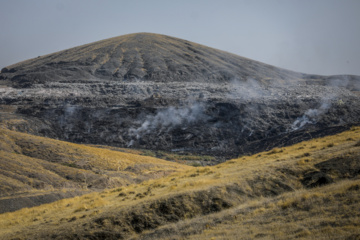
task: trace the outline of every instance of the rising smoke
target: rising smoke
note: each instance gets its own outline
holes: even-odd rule
[[[252,78],[244,80],[234,79],[224,85],[227,92],[225,96],[230,99],[246,103],[245,108],[241,109],[243,118],[239,121],[243,123],[241,133],[249,137],[257,133],[257,128],[263,128],[267,127],[269,129],[281,128],[281,126],[271,126],[272,123],[262,120],[262,116],[272,117],[273,113],[268,111],[267,104],[271,102],[266,100],[283,100],[286,102],[290,100],[289,98],[295,98],[301,101],[315,94],[314,89],[305,85],[306,83],[299,79],[284,80],[282,84],[274,83],[263,83]],[[156,114],[151,114],[138,118],[137,127],[133,127],[128,130],[128,136],[131,138],[127,145],[129,147],[142,138],[147,135],[160,136],[161,134],[168,133],[177,128],[186,129],[192,124],[197,124],[204,122],[210,118],[205,112],[205,99],[201,99],[204,103],[198,103],[199,99],[192,99],[188,105],[184,107],[177,107],[171,106],[164,109],[158,110]],[[344,81],[334,78],[325,85],[321,87],[322,91],[328,90],[325,97],[325,92],[319,92],[320,99],[316,108],[313,107],[306,110],[292,122],[285,123],[287,127],[282,128],[279,134],[282,134],[302,129],[309,125],[314,125],[318,123],[332,106],[331,102],[334,102],[344,90],[349,81],[345,79]],[[252,123],[257,122],[263,124],[261,127]],[[206,90],[202,95],[211,96]],[[268,110],[272,110],[271,105]],[[304,105],[309,102],[303,102]],[[288,111],[284,108],[284,112]]]
[[[324,100],[319,108],[315,109],[308,109],[302,116],[297,118],[292,124],[289,130],[290,131],[295,131],[301,129],[305,126],[309,124],[311,124],[312,125],[317,123],[321,117],[322,115],[326,114],[326,113],[331,106],[330,100],[328,99],[326,100]]]
[[[255,99],[263,97],[269,94],[263,86],[256,80],[252,78],[248,78],[246,81],[242,81],[238,79],[234,79],[229,82],[228,85],[229,92],[228,95],[229,98],[238,98],[247,100],[248,99]]]
[[[154,115],[147,115],[143,121],[140,127],[136,128],[129,128],[129,134],[133,139],[128,143],[128,147],[132,146],[134,142],[134,137],[137,141],[143,136],[150,133],[158,135],[169,132],[175,128],[180,127],[184,130],[190,125],[192,124],[206,121],[210,117],[205,114],[205,108],[203,104],[199,103],[193,103],[188,106],[180,108],[170,107],[160,110]]]

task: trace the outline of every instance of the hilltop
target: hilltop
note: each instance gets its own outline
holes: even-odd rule
[[[100,80],[126,81],[143,80],[162,82],[225,82],[237,78],[245,80],[248,76],[257,79],[269,78],[280,79],[301,77],[301,74],[278,68],[229,53],[184,40],[164,35],[147,33],[137,33],[112,38],[88,44],[21,62],[4,68],[1,73],[6,73],[12,81],[13,86],[22,86],[41,83],[60,82],[79,83]]]
[[[349,129],[350,126],[359,124],[360,114],[359,100],[360,80],[359,76],[324,76],[304,74],[282,69],[229,53],[184,40],[164,35],[145,33],[136,33],[104,40],[24,61],[2,69],[0,76],[0,121],[11,129],[33,134],[72,142],[171,152],[181,154],[211,155],[215,160],[200,163],[204,165],[211,165],[241,155],[254,153]]]

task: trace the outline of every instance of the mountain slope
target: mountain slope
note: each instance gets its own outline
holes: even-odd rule
[[[276,146],[284,146],[304,140],[339,132],[359,124],[360,114],[360,76],[323,76],[302,74],[281,69],[232,54],[183,40],[158,34],[139,33],[112,38],[28,60],[5,68],[0,75],[0,120],[15,129],[38,135],[75,142],[166,151],[183,154],[210,155],[217,159],[207,164],[214,164],[239,155],[268,150]]]
[[[26,237],[26,239],[166,239],[186,239],[233,238],[238,235],[240,230],[242,239],[257,238],[269,238],[284,239],[314,236],[325,239],[330,234],[338,239],[355,238],[360,235],[358,226],[360,217],[358,208],[360,189],[359,175],[360,171],[360,128],[352,128],[351,131],[290,146],[232,160],[215,166],[198,168],[176,173],[170,176],[116,189],[108,190],[29,209],[25,209],[0,215],[0,236],[6,239],[14,239]]]
[[[227,81],[233,78],[245,79],[250,76],[257,79],[268,78],[274,78],[279,79],[300,77],[301,74],[281,69],[215,49],[180,39],[163,35],[146,33],[140,33],[121,36],[96,42],[32,59],[8,67],[1,73],[8,73],[12,78],[13,83],[25,84],[42,83],[58,81],[67,82],[75,82],[99,80],[110,80],[123,81],[141,79],[165,82],[178,81],[189,81],[208,82]]]

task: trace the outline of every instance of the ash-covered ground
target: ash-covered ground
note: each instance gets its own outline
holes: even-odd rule
[[[157,34],[133,34],[105,40],[25,61],[2,69],[0,76],[0,119],[9,128],[73,142],[109,145],[116,146],[215,156],[218,161],[286,145],[312,138],[338,132],[360,123],[360,77],[344,75],[336,76],[323,76],[303,74],[281,69],[228,53],[183,40]]]
[[[14,127],[24,131],[32,131],[38,134],[74,142],[110,145],[124,147],[171,151],[179,153],[189,152],[196,154],[216,156],[219,161],[240,155],[252,153],[276,147],[287,145],[307,139],[343,130],[352,125],[358,124],[360,119],[359,92],[349,90],[345,86],[308,84],[304,81],[296,81],[288,83],[262,83],[252,79],[245,81],[234,80],[221,84],[212,83],[180,82],[166,83],[162,82],[136,81],[119,83],[109,81],[103,82],[66,84],[60,83],[38,84],[28,88],[0,88],[1,106],[13,106],[12,111],[6,111],[9,119],[9,112],[15,113],[14,118],[22,117],[28,120],[32,126],[19,125]]]

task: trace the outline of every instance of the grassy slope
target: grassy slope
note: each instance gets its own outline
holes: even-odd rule
[[[162,177],[172,172],[191,168],[186,166],[150,157],[97,148],[50,139],[4,129],[0,129],[0,201],[7,198],[13,198],[23,197],[27,194],[34,195],[41,195],[50,193],[58,190],[63,191],[79,190],[84,191],[95,190],[141,182],[148,179]]]
[[[358,174],[360,170],[360,127],[336,135],[297,144],[292,146],[263,153],[232,160],[217,166],[191,169],[162,178],[120,188],[63,200],[50,204],[0,215],[0,236],[11,239],[17,237],[21,238],[38,239],[51,237],[60,239],[76,237],[98,239],[107,238],[174,239],[188,238],[199,239],[219,239],[288,238],[317,236],[324,238],[331,236],[341,239],[359,236],[360,212],[358,208],[360,183]],[[305,188],[323,181],[316,173],[322,174],[335,183],[315,188]]]
[[[102,145],[88,145],[91,146],[108,149],[115,151],[118,151],[127,153],[131,153],[144,156],[149,156],[166,160],[191,166],[197,166],[195,167],[202,166],[213,165],[217,163],[216,158],[212,156],[202,155],[193,155],[189,153],[183,154],[178,154],[171,152],[164,151],[158,150],[138,149],[130,148],[122,148],[110,146]]]
[[[319,188],[309,190],[305,189],[283,194],[277,197],[269,197],[252,200],[221,212],[182,221],[164,226],[154,231],[149,231],[138,236],[134,236],[130,239],[228,239],[359,239],[360,235],[360,212],[359,208],[360,198],[360,180],[343,181]]]

